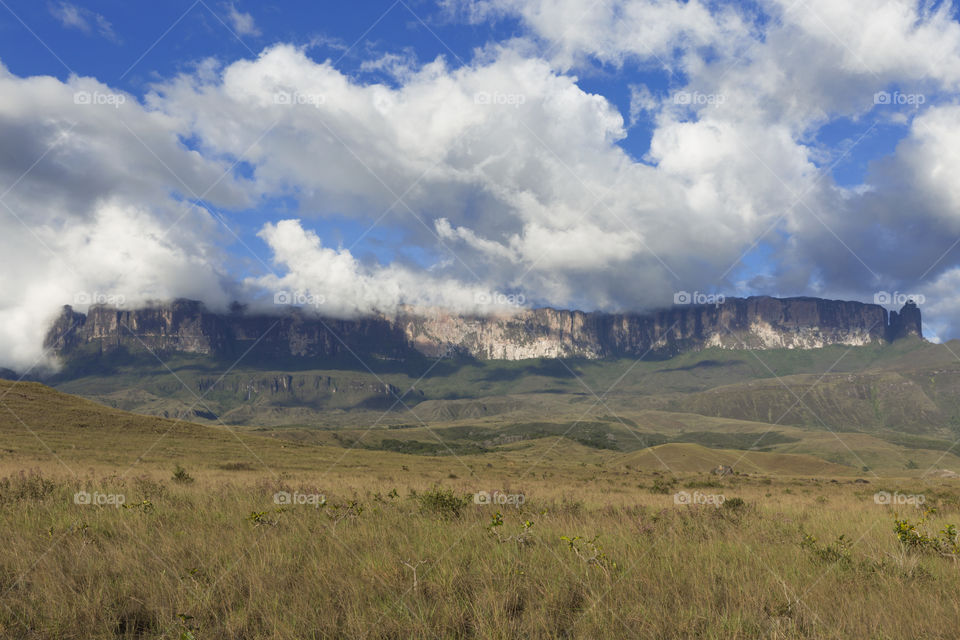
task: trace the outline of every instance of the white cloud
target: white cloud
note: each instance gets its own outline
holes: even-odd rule
[[[643,115],[653,113],[658,108],[660,103],[646,86],[630,85],[629,124],[631,128],[636,125]]]
[[[48,323],[63,304],[73,303],[81,293],[123,297],[128,304],[177,296],[208,298],[212,306],[227,304],[226,279],[220,271],[224,233],[206,212],[183,200],[206,192],[206,200],[218,206],[245,207],[250,201],[246,191],[229,176],[221,180],[229,165],[188,150],[178,142],[178,122],[160,113],[143,109],[134,98],[88,78],[71,78],[67,83],[49,77],[17,78],[0,65],[0,139],[6,140],[0,151],[0,243],[5,277],[0,282],[0,366],[28,368],[42,356],[41,346]]]
[[[496,308],[488,304],[494,292],[482,286],[471,286],[456,280],[413,271],[398,265],[364,267],[347,250],[326,248],[316,234],[303,228],[300,220],[284,220],[274,224],[266,224],[258,235],[270,246],[276,265],[286,270],[283,276],[275,273],[247,280],[246,284],[253,290],[267,291],[268,299],[278,294],[301,295],[315,306],[316,311],[324,316],[347,317],[375,313],[394,316],[406,306],[454,309],[482,313],[488,313]],[[257,308],[270,309],[262,302]]]
[[[633,163],[615,143],[625,135],[623,118],[603,97],[583,92],[572,77],[556,74],[544,60],[526,58],[507,48],[492,52],[468,67],[449,69],[441,59],[423,67],[399,88],[359,84],[325,63],[317,64],[293,47],[279,46],[267,50],[256,60],[229,64],[213,82],[185,76],[158,88],[150,103],[176,119],[195,124],[192,132],[216,153],[242,154],[251,136],[270,129],[247,156],[256,167],[257,188],[263,192],[296,194],[306,210],[338,210],[372,221],[389,209],[382,224],[403,228],[408,239],[448,257],[448,271],[459,279],[538,291],[567,292],[552,304],[609,304],[621,296],[615,291],[628,280],[633,291],[623,297],[661,305],[672,296],[670,267],[695,277],[686,255],[695,250],[721,268],[735,260],[737,249],[723,233],[693,235],[689,223],[722,220],[730,232],[742,224],[743,212],[724,209],[717,194],[706,193],[690,201],[687,177]],[[599,280],[584,292],[571,281],[589,268],[597,272],[605,268],[632,270],[632,278]]]
[[[49,12],[66,28],[77,29],[85,33],[92,33],[95,29],[97,33],[108,40],[117,41],[117,37],[110,22],[102,15],[85,8],[80,7],[65,1],[49,4]]]
[[[503,16],[518,16],[532,29],[534,36],[549,43],[545,49],[556,66],[563,69],[578,65],[590,57],[602,63],[620,66],[631,58],[652,59],[668,67],[683,67],[682,54],[705,46],[730,53],[750,31],[750,22],[743,19],[733,6],[716,8],[698,0],[619,0],[600,2],[588,0],[450,0],[445,5],[452,13],[476,21],[494,20]]]
[[[240,11],[232,3],[227,10],[227,19],[229,24],[235,33],[239,36],[260,36],[262,31],[257,27],[253,16],[249,13]]]
[[[649,157],[661,176],[672,176],[684,185],[690,213],[680,215],[685,224],[699,220],[702,227],[747,250],[741,231],[748,229],[773,248],[773,265],[760,283],[770,293],[821,293],[869,299],[872,290],[918,288],[960,259],[955,250],[947,254],[958,236],[957,203],[955,139],[960,133],[954,102],[960,87],[960,28],[951,3],[857,0],[851,2],[772,0],[759,3],[763,27],[735,6],[663,1],[615,0],[583,20],[569,20],[591,7],[589,0],[481,0],[459,3],[474,20],[509,15],[522,19],[557,66],[588,67],[596,62],[668,69],[674,98],[659,106],[646,91],[634,90],[631,96],[631,123],[646,111],[655,118]],[[909,133],[893,155],[873,163],[865,184],[842,190],[818,170],[842,159],[849,147],[868,140],[890,122],[907,127]],[[825,149],[817,139],[821,126],[845,118],[861,128],[839,148]],[[933,321],[960,327],[960,316],[943,304],[927,309]],[[894,101],[907,97],[920,105],[874,104],[878,91]]]

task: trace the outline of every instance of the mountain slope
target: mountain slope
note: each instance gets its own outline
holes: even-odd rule
[[[142,464],[162,464],[171,466],[178,461],[207,457],[215,461],[242,460],[252,467],[303,465],[306,451],[293,452],[300,446],[254,435],[230,433],[227,429],[130,413],[110,408],[89,400],[63,393],[38,383],[0,380],[0,459],[33,460],[58,463],[76,473],[94,464],[118,466],[131,471]]]

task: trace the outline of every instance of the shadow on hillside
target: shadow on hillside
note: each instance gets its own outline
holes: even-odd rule
[[[102,353],[91,349],[74,351],[65,361],[60,371],[46,378],[47,384],[55,384],[90,376],[98,377],[132,375],[137,377],[174,372],[194,372],[212,375],[232,370],[294,373],[306,371],[327,370],[378,374],[404,374],[413,378],[450,376],[466,366],[483,366],[477,360],[461,356],[436,359],[414,352],[402,358],[388,357],[374,352],[356,353],[343,353],[324,358],[287,356],[283,357],[264,356],[254,352],[235,358],[161,351],[151,352],[144,349],[130,349],[125,346]]]
[[[488,370],[480,380],[484,382],[499,382],[512,381],[531,376],[549,377],[560,379],[575,379],[584,375],[577,362],[556,360],[540,360],[535,364],[504,366],[498,363],[486,363]]]
[[[737,366],[747,364],[742,360],[731,360],[727,361],[711,360],[704,360],[690,365],[679,367],[661,369],[660,372],[668,372],[691,371],[699,369],[707,369],[729,367]]]

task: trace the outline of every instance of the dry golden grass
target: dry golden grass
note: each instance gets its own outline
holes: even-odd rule
[[[632,472],[626,488],[621,475],[565,481],[556,477],[518,482],[491,472],[474,479],[447,479],[448,496],[414,472],[328,476],[320,483],[314,473],[266,475],[254,471],[208,472],[187,468],[194,481],[184,485],[159,472],[124,478],[93,471],[74,478],[27,471],[0,480],[0,535],[5,542],[0,558],[0,638],[518,638],[953,638],[958,620],[960,576],[954,559],[903,548],[893,532],[894,509],[874,503],[875,485],[738,477],[717,482],[698,476],[675,478]],[[923,492],[939,510],[929,526],[960,521],[957,486],[902,487],[904,492]],[[525,494],[522,507],[450,501],[477,491],[497,489]],[[800,546],[807,533],[827,547],[842,534],[850,540],[849,557],[836,558]],[[724,507],[676,505],[673,493],[680,490],[726,496]],[[124,495],[125,507],[75,504],[77,491]],[[274,503],[277,491],[325,496],[325,505]],[[910,506],[899,508],[915,521],[922,513]],[[499,511],[504,524],[491,527]]]
[[[894,532],[895,512],[916,522],[925,512],[910,505],[882,506],[873,501],[877,490],[922,495],[936,511],[925,526],[931,533],[960,520],[960,482],[952,480],[818,478],[752,473],[719,479],[701,471],[714,460],[693,445],[660,448],[668,466],[696,460],[674,474],[638,454],[599,453],[568,441],[532,442],[508,451],[468,457],[424,457],[330,447],[299,446],[267,438],[113,412],[44,389],[16,387],[1,402],[19,417],[0,419],[0,638],[57,639],[118,638],[228,639],[353,638],[954,638],[960,617],[960,574],[955,558],[901,544]],[[524,496],[522,505],[477,505],[470,497],[480,491]],[[676,504],[680,490],[694,497],[724,496],[723,507]],[[76,494],[123,497],[124,506],[77,504]],[[276,493],[324,497],[324,504],[276,504]],[[773,459],[750,453],[759,468]],[[186,468],[181,483],[173,479],[177,464]],[[787,471],[799,459],[781,457]]]

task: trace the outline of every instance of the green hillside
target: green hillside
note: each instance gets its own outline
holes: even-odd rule
[[[604,458],[653,451],[666,446],[692,445],[714,452],[728,451],[812,457],[834,473],[920,474],[931,468],[960,470],[960,459],[951,448],[960,430],[960,362],[951,355],[960,348],[905,339],[892,344],[803,350],[738,351],[711,349],[666,360],[573,361],[547,360],[509,362],[455,359],[363,363],[329,362],[315,369],[301,359],[285,362],[228,364],[180,354],[151,357],[117,354],[90,367],[70,366],[52,382],[59,390],[85,397],[117,410],[206,425],[206,430],[238,440],[225,430],[290,446],[349,451],[353,454],[490,458],[561,438]]]

